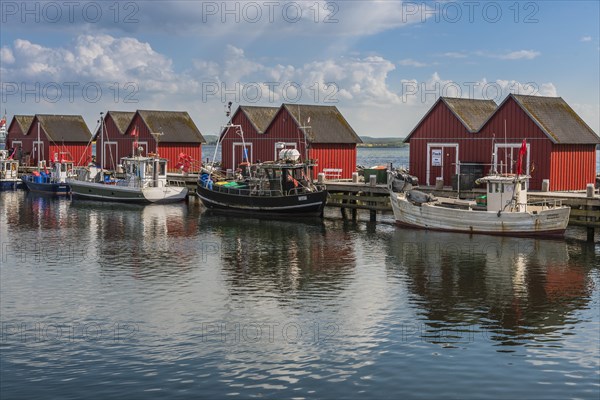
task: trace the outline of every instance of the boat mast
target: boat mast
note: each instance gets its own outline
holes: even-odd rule
[[[103,140],[104,128],[103,130],[104,123],[103,112],[100,112],[100,118],[101,116],[100,123],[101,123],[100,130],[100,147],[101,149],[100,166],[101,171],[103,168],[105,156],[104,151],[103,144]]]
[[[37,162],[38,172],[40,169],[40,157],[41,159],[40,152],[40,122],[38,118],[37,129]]]

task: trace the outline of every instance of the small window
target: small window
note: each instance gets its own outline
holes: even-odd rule
[[[162,161],[160,163],[159,175],[164,176],[166,175],[166,162]]]
[[[521,184],[521,190],[523,190],[523,192],[526,188],[525,181],[522,181]]]

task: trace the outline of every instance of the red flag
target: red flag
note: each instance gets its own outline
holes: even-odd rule
[[[139,135],[138,128],[136,125],[132,131],[131,136],[135,137]]]
[[[522,168],[522,161],[523,157],[527,152],[527,144],[525,138],[522,143],[522,145],[520,149],[518,158],[516,166],[517,174],[517,175],[521,175],[523,173]]]

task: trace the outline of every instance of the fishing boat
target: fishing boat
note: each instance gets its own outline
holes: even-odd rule
[[[70,188],[66,181],[74,172],[74,162],[65,160],[55,160],[50,171],[49,172],[45,166],[45,162],[44,161],[38,171],[34,171],[30,174],[24,174],[21,178],[25,186],[29,191],[38,193],[54,195],[66,195],[70,192]]]
[[[479,183],[487,185],[486,194],[475,200],[464,200],[457,198],[437,197],[415,189],[414,179],[404,171],[396,171],[391,174],[388,184],[394,216],[396,223],[403,226],[443,231],[448,231],[515,236],[562,236],[568,224],[570,208],[562,205],[560,201],[527,203],[528,175],[494,173],[479,179]]]
[[[197,194],[205,206],[212,209],[259,214],[298,216],[321,216],[327,199],[327,192],[323,186],[313,184],[309,178],[314,164],[298,161],[298,150],[282,150],[278,161],[255,164],[242,163],[236,177],[229,179],[220,179],[209,173],[202,174],[198,183]]]
[[[244,153],[242,162],[233,177],[225,177],[214,168],[203,168],[202,173],[198,182],[197,195],[205,206],[210,209],[241,213],[249,213],[255,216],[260,215],[305,216],[322,216],[327,198],[327,193],[324,186],[314,184],[310,178],[316,164],[309,160],[302,162],[300,158],[300,153],[295,149],[282,149],[279,153],[279,160],[253,164],[249,162],[248,155]],[[244,141],[242,125],[233,125],[230,121],[223,129],[225,133],[231,128]],[[215,150],[215,158],[221,140],[224,135],[222,135]],[[231,116],[231,102],[226,116]],[[213,166],[215,161],[213,157]]]
[[[119,174],[102,169],[94,164],[84,168],[79,168],[75,177],[66,180],[70,186],[72,195],[79,198],[108,201],[117,201],[135,203],[168,203],[181,201],[185,199],[188,193],[186,185],[176,186],[167,183],[167,159],[161,158],[156,155],[146,156],[138,155],[131,157],[125,157],[121,159],[123,173]],[[125,176],[120,179],[119,175]]]
[[[18,169],[19,161],[12,159],[12,155],[8,155],[8,150],[0,150],[0,190],[11,189],[16,189],[20,182],[18,175]]]

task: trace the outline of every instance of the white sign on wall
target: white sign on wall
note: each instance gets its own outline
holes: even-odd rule
[[[442,166],[442,150],[440,149],[433,149],[431,155],[431,166],[435,166],[438,167]]]

